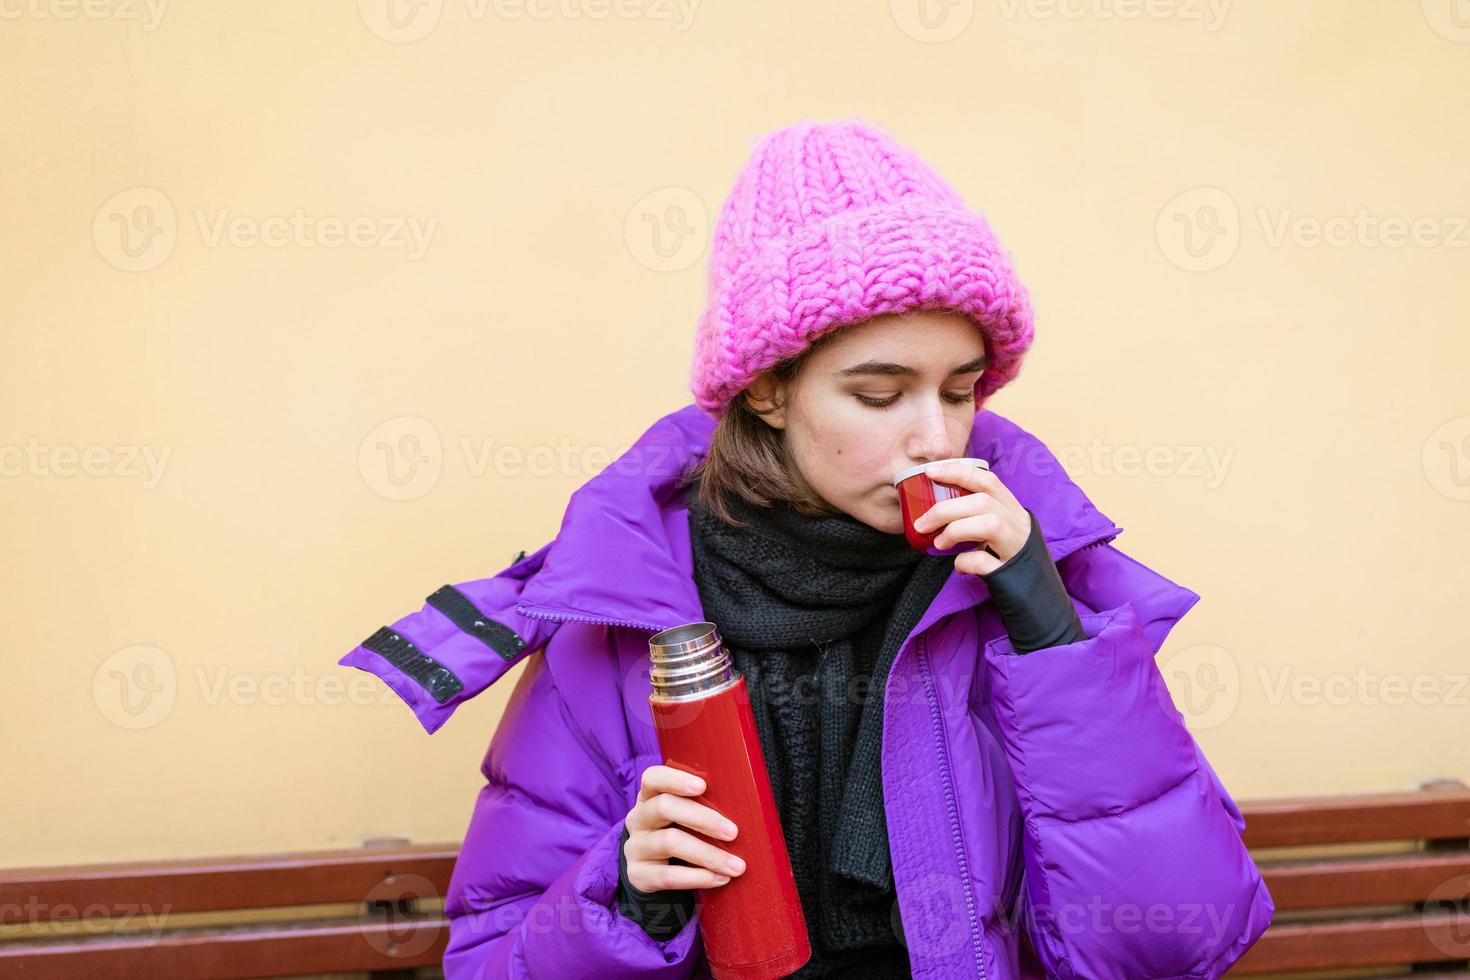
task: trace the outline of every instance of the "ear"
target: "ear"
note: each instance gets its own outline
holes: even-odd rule
[[[785,403],[785,392],[781,383],[768,372],[763,372],[750,382],[740,396],[746,400],[746,405],[759,415],[766,423],[777,429],[784,429],[786,424],[784,409]]]

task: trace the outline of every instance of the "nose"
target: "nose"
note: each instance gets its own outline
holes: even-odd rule
[[[915,426],[910,435],[909,444],[906,448],[909,457],[914,464],[931,462],[936,460],[948,458],[953,455],[947,419],[942,411],[936,411],[925,415]]]

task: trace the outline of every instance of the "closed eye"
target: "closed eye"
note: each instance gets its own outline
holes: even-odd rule
[[[881,409],[891,407],[900,399],[901,395],[893,395],[886,399],[874,399],[864,395],[855,393],[855,397],[863,404],[871,407]],[[961,393],[951,392],[944,392],[942,397],[951,404],[961,404],[974,401],[974,389],[970,388]]]

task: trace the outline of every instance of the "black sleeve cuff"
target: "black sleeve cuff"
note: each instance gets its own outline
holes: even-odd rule
[[[1023,653],[1087,639],[1073,604],[1046,546],[1037,518],[1028,508],[1031,525],[1028,537],[1021,550],[984,578],[1016,652]]]
[[[649,937],[662,942],[673,938],[694,915],[695,907],[694,889],[679,889],[645,892],[631,885],[628,879],[624,847],[629,838],[629,832],[625,824],[618,843],[619,881],[616,896],[619,914],[637,923]],[[688,862],[678,858],[670,858],[670,863],[688,866]]]

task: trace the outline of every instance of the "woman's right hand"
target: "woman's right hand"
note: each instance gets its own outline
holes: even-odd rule
[[[716,839],[733,840],[739,830],[719,812],[692,799],[705,791],[705,781],[690,773],[665,765],[652,765],[643,771],[638,800],[624,820],[629,835],[623,851],[628,880],[635,888],[647,892],[720,886],[745,870],[744,861],[690,833],[687,827]],[[671,856],[687,862],[689,866],[668,863]]]

